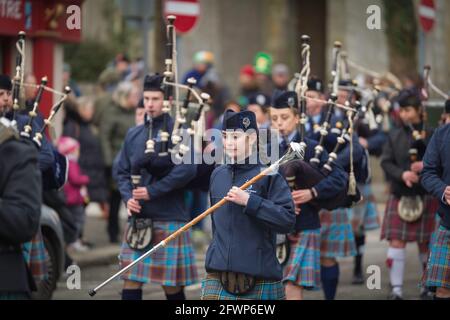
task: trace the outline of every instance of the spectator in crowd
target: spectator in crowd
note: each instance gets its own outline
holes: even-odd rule
[[[138,126],[144,123],[145,119],[145,111],[143,98],[141,98],[139,102],[135,111],[135,125]]]
[[[194,67],[186,73],[183,78],[183,83],[186,84],[189,78],[194,78],[196,81],[196,85],[200,90],[209,94],[211,98],[210,103],[211,109],[206,116],[206,127],[207,129],[212,127],[214,121],[223,113],[225,101],[229,99],[230,95],[228,90],[221,80],[214,66],[214,55],[208,51],[199,51],[194,56]]]
[[[281,63],[274,65],[272,69],[272,80],[274,88],[275,89],[284,91],[288,89],[288,85],[291,79],[290,80],[290,75],[289,68],[284,64]]]
[[[84,208],[89,200],[87,192],[87,186],[89,183],[89,177],[83,174],[78,163],[80,152],[80,144],[74,139],[69,137],[61,136],[58,140],[57,146],[59,152],[67,157],[69,161],[68,179],[66,184],[64,186],[64,192],[67,206],[71,213],[74,219],[76,228],[76,241],[68,246],[77,251],[85,251],[88,249],[82,243],[80,238],[84,227],[85,219],[85,213]]]
[[[273,60],[271,55],[267,53],[263,52],[258,52],[255,56],[254,63],[255,77],[259,90],[265,94],[271,96],[273,92],[274,87],[271,78],[270,79],[272,68],[272,62]]]
[[[81,97],[82,94],[80,89],[77,84],[71,77],[71,67],[68,63],[64,63],[63,68],[63,86],[69,86],[71,89],[71,94],[73,94],[76,98]]]
[[[63,135],[76,139],[80,145],[80,155],[78,163],[81,168],[86,174],[90,178],[90,182],[87,187],[89,196],[91,202],[99,203],[103,211],[105,218],[108,214],[107,195],[107,187],[105,173],[105,166],[102,155],[102,150],[99,137],[98,129],[92,125],[92,120],[94,112],[94,108],[92,99],[85,97],[77,99],[76,103],[66,104],[66,117],[64,124]]]
[[[118,84],[126,78],[130,72],[130,62],[128,58],[125,54],[121,53],[116,56],[111,66],[109,66],[100,74],[98,82],[102,88],[109,92],[114,92]]]
[[[109,202],[110,208],[108,224],[108,232],[110,241],[113,243],[118,243],[119,227],[119,212],[121,200],[121,196],[112,178],[112,167],[114,159],[120,150],[122,143],[129,128],[133,127],[135,123],[135,109],[139,101],[140,95],[139,89],[128,82],[122,82],[117,87],[113,95],[113,102],[103,114],[100,120],[100,138],[102,150],[106,168],[106,175],[109,179],[110,197]]]
[[[241,105],[244,106],[248,105],[249,98],[254,95],[258,93],[259,89],[256,79],[256,74],[253,66],[248,64],[241,67],[239,77],[240,90],[240,94],[237,102]]]

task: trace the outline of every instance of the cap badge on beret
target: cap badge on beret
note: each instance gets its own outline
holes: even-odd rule
[[[266,103],[266,99],[264,95],[261,94],[256,97],[256,101],[259,105],[264,106]]]
[[[294,97],[289,97],[287,101],[288,106],[292,108],[293,107],[295,106],[295,101]]]
[[[242,121],[242,123],[246,130],[249,126],[250,126],[251,122],[249,118],[248,117],[244,117]]]

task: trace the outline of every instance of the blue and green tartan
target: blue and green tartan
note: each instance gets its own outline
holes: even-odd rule
[[[315,229],[313,230],[306,230],[299,232],[295,240],[296,241],[291,241],[291,249],[289,259],[284,269],[284,274],[283,283],[290,281],[297,285],[309,290],[318,290],[320,287],[320,229]]]
[[[378,229],[380,226],[379,219],[374,196],[370,183],[368,184],[358,184],[358,187],[361,192],[363,199],[357,204],[353,207],[348,209],[349,217],[351,223],[358,226],[358,230],[361,229],[365,231],[370,230]]]
[[[191,241],[191,231],[188,230],[175,239],[168,243],[165,247],[161,248],[140,262],[122,276],[121,279],[144,283],[154,283],[166,286],[187,286],[198,282],[198,275],[195,260],[195,253]],[[160,229],[161,233],[160,239],[154,240],[153,246],[186,224],[182,222],[153,221],[153,235]],[[126,266],[138,258],[150,248],[143,250],[134,250],[129,247],[125,240],[122,243],[121,252],[119,257],[121,269]]]
[[[6,292],[8,293],[2,292],[0,292],[0,301],[11,300],[28,300],[30,299],[30,295],[29,297],[28,293],[22,292],[18,293],[14,293]]]
[[[32,239],[32,240],[22,245],[22,251],[26,262],[32,274],[35,281],[38,282],[43,281],[48,279],[48,271],[47,264],[49,257],[45,248],[42,234],[39,228],[37,233]]]
[[[220,282],[218,273],[207,273],[201,284],[201,300],[285,300],[285,292],[284,287],[281,281],[257,280],[253,289],[248,293],[241,295],[233,295],[225,290]]]
[[[320,245],[321,257],[332,258],[354,256],[356,255],[356,247],[353,230],[349,220],[348,209],[344,208],[340,208],[331,211],[325,210],[320,210],[321,234],[321,243]]]
[[[450,289],[450,230],[441,225],[432,236],[430,253],[426,269],[423,274],[422,285],[434,290],[436,287],[440,287]]]

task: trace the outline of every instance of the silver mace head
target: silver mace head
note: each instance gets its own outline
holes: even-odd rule
[[[288,149],[287,153],[281,158],[277,161],[278,166],[279,165],[284,164],[291,161],[298,159],[302,160],[304,159],[305,151],[305,144],[293,142],[291,142]]]

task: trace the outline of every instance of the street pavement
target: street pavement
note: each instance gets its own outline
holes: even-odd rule
[[[121,281],[116,279],[99,291],[95,297],[91,298],[87,293],[90,288],[94,287],[118,271],[117,255],[119,251],[118,245],[108,245],[105,231],[107,221],[97,218],[88,218],[86,237],[98,245],[91,252],[79,255],[79,263],[81,271],[81,289],[67,290],[66,277],[62,277],[54,294],[54,299],[120,299]],[[369,290],[367,285],[352,285],[351,280],[353,264],[353,258],[347,258],[339,259],[341,275],[336,299],[386,299],[389,292],[389,274],[385,265],[387,242],[378,240],[380,229],[368,232],[367,236],[366,253],[364,259],[365,267],[378,266],[381,272],[381,288]],[[421,269],[418,256],[418,250],[416,244],[409,244],[407,248],[407,261],[405,270],[404,293],[405,299],[419,299],[419,292],[418,283],[421,273]],[[158,285],[149,284],[144,287],[144,299],[164,299],[164,293]],[[200,283],[186,288],[186,295],[188,299],[200,299]],[[200,277],[204,277],[204,260],[205,256],[204,249],[197,249],[197,265]],[[305,299],[324,299],[321,291],[305,292]],[[385,205],[378,204],[378,209],[381,214]]]

